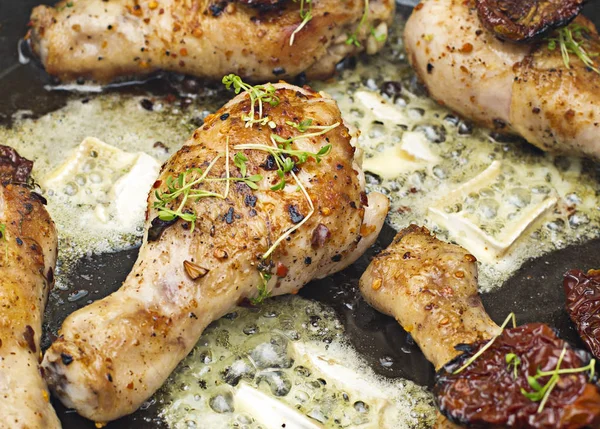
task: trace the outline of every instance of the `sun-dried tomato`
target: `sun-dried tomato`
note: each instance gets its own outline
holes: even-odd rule
[[[579,270],[571,270],[565,274],[563,284],[566,295],[566,308],[572,320],[576,326],[580,336],[590,350],[596,357],[600,357],[600,271],[595,270],[591,270],[586,274]]]
[[[0,180],[3,184],[8,183],[27,183],[34,163],[22,157],[11,147],[0,145]]]
[[[555,29],[567,25],[581,12],[585,0],[476,0],[476,5],[479,18],[483,25],[500,39],[513,42],[526,43],[541,39]]]
[[[586,351],[573,349],[557,336],[551,328],[544,324],[532,323],[512,329],[505,329],[486,351],[460,373],[453,374],[460,368],[488,342],[483,341],[460,348],[465,352],[446,365],[437,373],[434,392],[438,406],[443,415],[455,423],[472,427],[549,428],[569,428],[600,427],[600,392],[595,384],[589,383],[589,373],[585,371],[560,376],[559,381],[550,393],[542,411],[538,412],[540,401],[535,401],[525,396],[520,389],[532,392],[526,376],[536,376],[537,370],[548,371],[556,370],[557,362],[565,345],[566,351],[560,369],[581,368],[589,364],[591,357]],[[515,375],[515,360],[507,364],[507,356],[511,353],[519,357]],[[542,386],[549,381],[550,376],[537,379]]]

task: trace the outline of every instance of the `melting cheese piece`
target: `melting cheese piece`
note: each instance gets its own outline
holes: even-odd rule
[[[427,139],[423,132],[404,132],[400,145],[392,146],[373,156],[364,160],[363,166],[366,171],[373,173],[384,179],[391,179],[397,177],[400,172],[413,171],[420,168],[433,166],[439,161],[439,157],[433,152]]]
[[[481,262],[498,263],[511,247],[533,223],[555,206],[558,201],[555,190],[547,194],[537,194],[512,183],[525,183],[534,188],[536,180],[531,178],[524,166],[520,171],[521,179],[529,176],[529,180],[514,180],[514,176],[519,174],[512,167],[505,169],[501,161],[494,161],[488,168],[474,178],[463,184],[438,201],[436,205],[428,208],[432,219],[449,232],[451,238],[474,254]]]
[[[247,413],[252,416],[257,423],[263,428],[268,429],[278,429],[282,428],[291,429],[322,429],[325,427],[298,412],[293,408],[278,400],[264,393],[244,382],[241,382],[237,389],[234,397],[235,399],[236,410]]]
[[[106,229],[128,230],[141,222],[146,206],[146,197],[160,169],[158,161],[147,154],[126,152],[89,136],[80,144],[66,161],[41,181],[41,186],[48,190],[49,197],[58,199],[63,204],[75,206],[87,206],[91,208],[79,222],[100,222]]]
[[[398,124],[402,124],[406,125],[410,123],[409,119],[406,115],[403,110],[397,108],[386,100],[376,92],[368,91],[357,91],[354,95],[355,99],[359,101],[366,109],[370,110],[375,118],[380,121],[390,121]]]

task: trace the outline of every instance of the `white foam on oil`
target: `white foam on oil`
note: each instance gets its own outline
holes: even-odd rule
[[[296,297],[285,297],[268,300],[259,309],[238,308],[228,316],[216,322],[206,330],[196,348],[179,366],[159,396],[164,405],[162,415],[169,426],[176,429],[209,427],[215,429],[235,427],[273,429],[282,427],[299,428],[424,428],[432,425],[435,415],[431,394],[424,388],[404,380],[392,380],[377,376],[346,340],[342,324],[332,309],[315,302]]]

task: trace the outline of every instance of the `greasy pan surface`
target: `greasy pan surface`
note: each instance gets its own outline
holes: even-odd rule
[[[376,247],[344,272],[311,284],[302,290],[301,295],[334,306],[345,325],[348,336],[355,347],[378,373],[392,377],[404,377],[429,386],[433,380],[433,368],[394,320],[371,309],[359,296],[357,287],[359,279]],[[527,263],[499,291],[483,296],[485,307],[496,322],[501,322],[510,310],[514,311],[520,324],[534,321],[545,322],[559,329],[561,336],[569,341],[578,342],[576,333],[564,309],[564,298],[562,288],[562,275],[570,268],[590,269],[600,267],[599,239],[582,245],[568,248]],[[42,86],[51,80],[37,65],[19,65],[17,50],[18,41],[25,32],[30,10],[36,5],[53,1],[25,0],[0,0],[0,124],[8,126],[12,114],[19,110],[31,110],[37,116],[62,106],[70,95],[65,92],[46,92]],[[90,297],[97,300],[117,289],[135,261],[136,249],[112,254],[95,256],[80,263],[72,279],[76,288],[90,291]],[[108,429],[162,427],[161,423],[153,419],[158,409],[151,408],[107,425]],[[67,302],[66,298],[70,291],[55,291],[50,300],[64,299],[65,305],[50,305],[46,317],[56,326],[72,311],[85,304],[84,300],[74,303]],[[57,403],[57,411],[65,429],[94,428],[94,424],[65,409]],[[170,90],[168,82],[158,81],[141,88],[131,88],[124,90],[137,93],[148,91],[163,93]],[[586,15],[600,25],[600,3],[592,1],[587,6]],[[396,234],[390,227],[385,227],[376,246],[385,247]],[[379,364],[379,359],[387,355],[393,359],[393,365],[384,367]],[[403,13],[410,13],[410,7],[402,7]]]

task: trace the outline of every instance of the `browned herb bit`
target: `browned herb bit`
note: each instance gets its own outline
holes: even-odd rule
[[[479,18],[483,25],[500,39],[512,42],[527,43],[539,40],[547,35],[553,30],[564,26],[571,22],[582,10],[585,0],[476,0],[476,5]]]
[[[563,284],[566,295],[566,308],[582,339],[590,350],[596,357],[600,357],[600,270],[590,270],[586,274],[579,270],[571,270],[565,274]]]
[[[433,390],[437,404],[442,414],[455,423],[472,427],[549,428],[569,428],[600,427],[600,392],[597,385],[592,382],[595,362],[587,352],[571,348],[565,341],[561,340],[549,326],[537,322],[513,328],[505,329],[484,352],[474,360],[472,359],[489,341],[483,341],[461,347],[465,352],[444,366],[436,375],[436,382]]]

